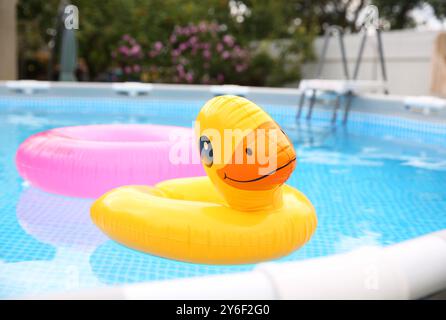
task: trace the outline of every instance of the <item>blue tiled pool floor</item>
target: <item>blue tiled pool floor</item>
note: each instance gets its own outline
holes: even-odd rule
[[[154,123],[190,126],[203,101],[185,103],[175,102],[124,102],[107,99],[92,101],[72,98],[64,101],[43,99],[26,100],[0,99],[0,298],[34,295],[57,291],[145,281],[249,270],[253,265],[231,266],[215,266],[183,263],[136,252],[107,239],[89,220],[89,206],[93,200],[71,198],[46,193],[31,186],[20,178],[15,168],[14,157],[18,145],[32,134],[55,127],[99,123]],[[334,127],[322,119],[309,124],[303,122],[297,125],[292,116],[294,110],[278,106],[267,106],[268,110],[283,127],[295,144],[298,156],[298,166],[288,183],[302,190],[316,206],[319,224],[315,235],[305,247],[279,261],[291,261],[348,251],[363,245],[387,245],[446,228],[446,128],[435,128],[435,134],[411,128],[401,128],[384,124],[352,121],[345,129],[339,125]]]

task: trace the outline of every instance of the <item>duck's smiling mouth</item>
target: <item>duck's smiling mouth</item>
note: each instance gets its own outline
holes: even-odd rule
[[[277,168],[266,174],[256,178],[248,180],[239,180],[229,177],[225,172],[224,175],[224,179],[228,179],[228,180],[236,182],[243,183],[255,182],[261,180],[270,176],[282,169],[286,168],[289,165],[293,163],[296,159],[297,158],[293,158],[287,163]]]

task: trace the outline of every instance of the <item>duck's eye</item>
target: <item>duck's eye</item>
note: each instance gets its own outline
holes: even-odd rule
[[[251,156],[252,154],[252,149],[250,148],[246,148],[245,151],[248,156]]]
[[[211,167],[213,163],[213,150],[211,142],[208,137],[204,136],[202,136],[201,135],[199,144],[201,161],[206,165],[206,166]]]

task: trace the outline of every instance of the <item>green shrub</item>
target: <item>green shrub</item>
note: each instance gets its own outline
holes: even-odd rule
[[[202,84],[221,84],[225,83],[260,86],[278,86],[298,80],[300,76],[300,66],[310,54],[311,36],[306,37],[306,43],[300,43],[300,37],[294,40],[287,40],[265,41],[253,43],[249,47],[238,42],[234,36],[228,33],[223,25],[203,21],[197,24],[189,24],[185,26],[176,26],[167,39],[160,39],[150,44],[145,49],[132,37],[125,34],[112,52],[113,64],[113,79],[122,81],[137,80],[148,82],[156,82]]]

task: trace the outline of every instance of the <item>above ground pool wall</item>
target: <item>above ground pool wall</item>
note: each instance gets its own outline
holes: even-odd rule
[[[209,298],[261,298],[266,299],[285,298],[357,298],[372,299],[376,298],[415,299],[427,297],[446,288],[446,236],[444,232],[423,237],[387,247],[362,249],[351,253],[298,262],[277,264],[273,263],[262,264],[250,273],[236,274],[133,285],[70,295],[58,295],[57,298],[71,297],[120,298],[199,298],[205,296]],[[286,116],[295,114],[300,95],[299,90],[282,88],[261,88],[229,86],[173,85],[129,83],[75,83],[21,81],[17,82],[0,82],[0,113],[8,108],[8,104],[15,101],[15,105],[33,106],[51,101],[50,108],[74,99],[75,103],[65,105],[71,108],[79,101],[104,101],[116,101],[115,106],[119,107],[122,101],[135,101],[143,108],[157,105],[157,101],[166,100],[182,100],[203,103],[211,97],[221,94],[233,94],[242,95],[262,105],[289,107],[290,112],[285,112]],[[441,128],[445,132],[446,115],[444,109],[437,108],[425,113],[423,108],[407,108],[407,97],[376,95],[361,95],[353,98],[350,121],[365,121],[373,117],[391,118],[398,122],[400,118],[412,119],[418,123],[428,123],[430,127]],[[317,98],[317,109],[312,119],[323,117],[319,114],[333,109],[328,103],[332,96],[320,94]],[[327,116],[329,122],[331,112],[325,112]],[[145,104],[140,101],[154,102]],[[306,286],[300,285],[305,280]]]
[[[446,289],[446,230],[413,239],[386,247],[364,247],[347,253],[295,262],[281,263],[268,262],[260,264],[251,272],[202,277],[128,285],[111,289],[103,289],[49,296],[52,299],[422,299],[433,295]]]

